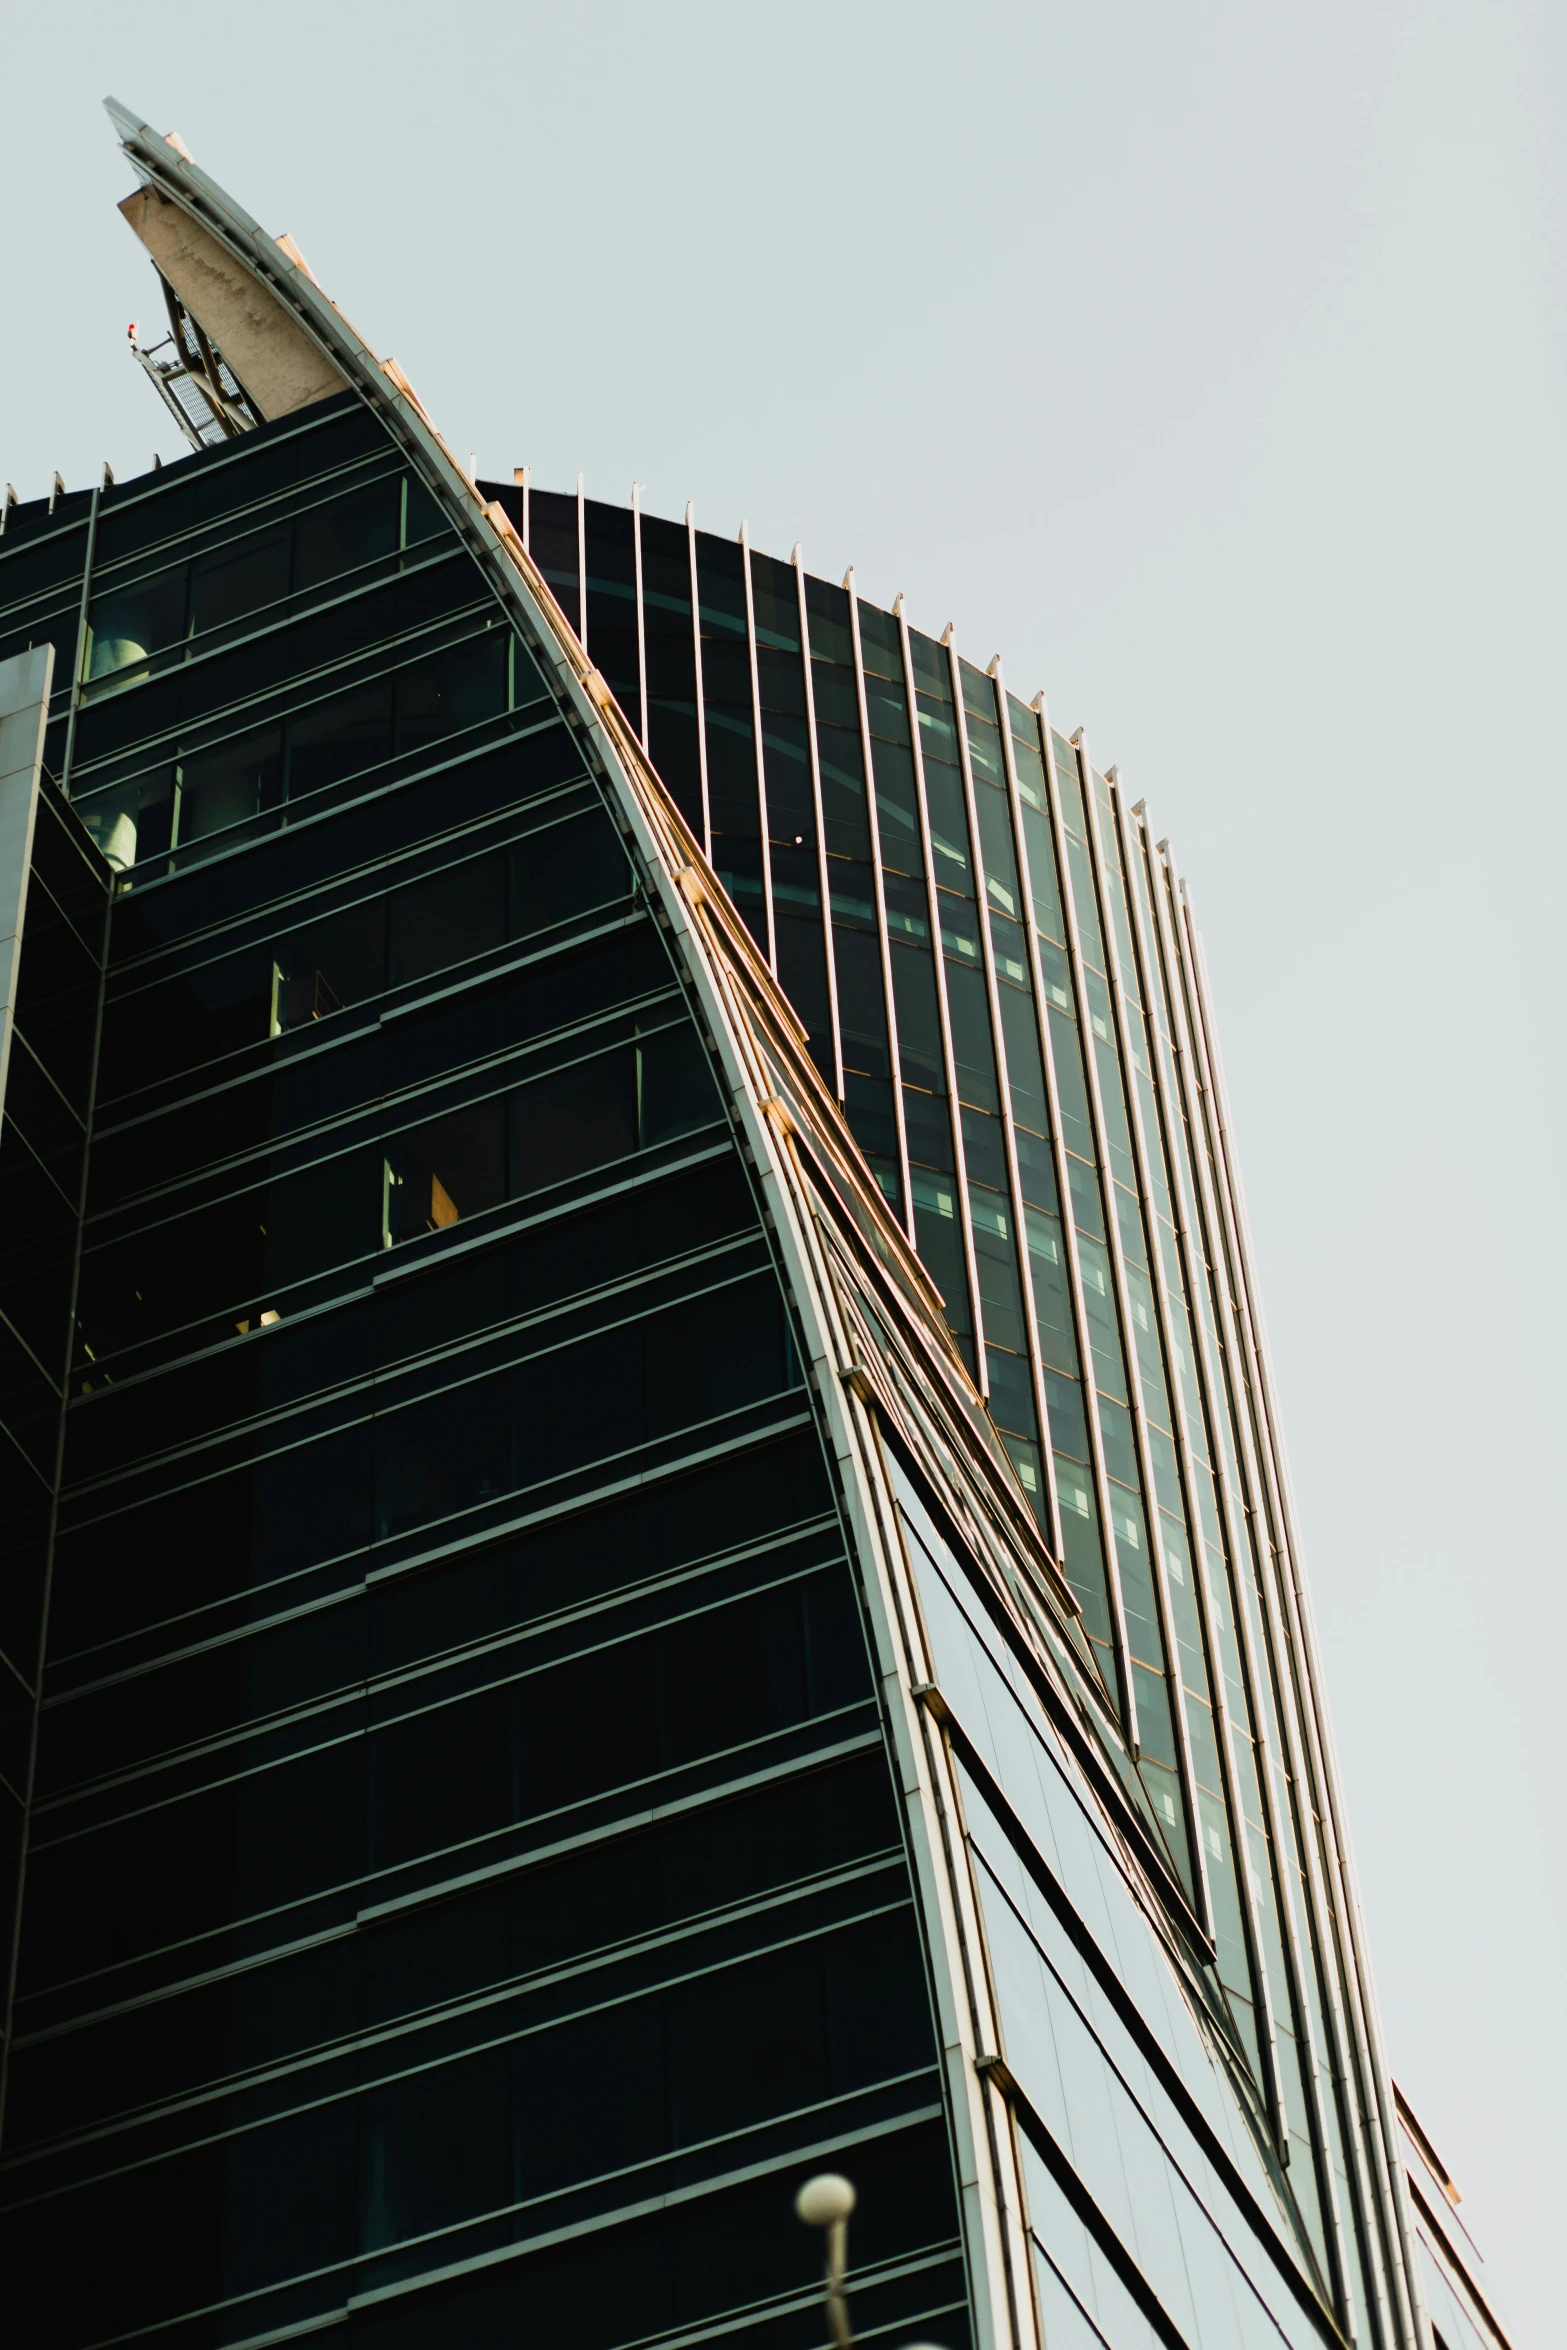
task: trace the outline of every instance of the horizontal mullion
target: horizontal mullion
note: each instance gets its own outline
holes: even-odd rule
[[[431,1671],[526,1637],[541,1637],[612,1612],[635,1600],[678,1587],[809,1538],[838,1536],[838,1520],[826,1513],[648,1578],[600,1592],[592,1597],[454,1644],[413,1667],[390,1668],[376,1680],[388,1685],[415,1672]],[[301,1606],[243,1622],[208,1637],[154,1653],[125,1667],[50,1692],[45,1704],[54,1709],[226,1651],[312,1621],[331,1609],[359,1606],[372,1596],[372,1586],[361,1577]],[[250,1728],[258,1732],[287,1719],[300,1718],[318,1702],[309,1699],[257,1718]],[[374,1685],[362,1675],[320,1693],[320,1702],[340,1703]],[[843,1556],[840,1535],[835,1556]]]
[[[52,2139],[38,2139],[18,2150],[0,2170],[17,2172],[222,2104],[221,2141],[289,2117],[299,2103],[267,2104],[262,2092],[294,2082],[307,2095],[304,2110],[368,2093],[388,2083],[505,2047],[791,1947],[796,1947],[910,1907],[910,1896],[901,1846],[870,1855],[522,1973],[513,1979],[481,1986],[431,2008],[389,2019],[113,2116]],[[527,2017],[545,1993],[578,1985],[578,2003]],[[173,2137],[137,2159],[159,2159],[192,2143]],[[747,1940],[738,1929],[771,1921],[767,1939]],[[419,2057],[378,2072],[369,2065],[400,2053]],[[509,2007],[525,2011],[505,2029],[498,2011]],[[700,1947],[710,1937],[730,1946],[713,1956]],[[786,1931],[779,1912],[802,1912]],[[321,2076],[336,2067],[349,2077],[335,2081]],[[872,1883],[891,1875],[897,1888]]]
[[[577,1466],[392,1535],[373,1539],[337,1556],[358,1559],[412,1545],[406,1556],[364,1569],[366,1582],[405,1573],[449,1551],[486,1543],[563,1511],[574,1511],[593,1499],[607,1499],[636,1490],[653,1480],[681,1474],[707,1460],[812,1424],[809,1411],[787,1411],[791,1391],[784,1391],[637,1444],[597,1456]],[[76,1529],[120,1516],[136,1503],[121,1501],[113,1510],[75,1521]],[[193,1479],[149,1498],[161,1499],[169,1491],[187,1491],[208,1479]],[[327,1568],[333,1559],[323,1559],[312,1567]],[[518,1503],[531,1499],[533,1507],[519,1510]],[[568,1490],[549,1495],[550,1486]],[[709,1439],[692,1447],[693,1438]]]
[[[558,1645],[580,1627],[653,1609],[651,1624],[676,1624],[730,1605],[732,1599],[800,1583],[844,1560],[840,1533],[833,1518],[818,1518],[629,1584],[619,1584],[580,1603],[492,1629],[427,1657],[366,1672],[173,1747],[140,1755],[112,1771],[40,1790],[40,1806],[54,1809],[159,1770],[169,1770],[245,1744],[281,1743],[290,1731],[350,1705],[370,1708],[364,1726],[370,1732],[551,1670],[560,1663],[623,1644],[628,1633],[612,1629],[574,1651]],[[49,1694],[44,1707],[56,1724],[71,1706],[92,1706],[92,1701],[260,1639],[370,1600],[372,1588],[361,1578],[310,1605],[137,1661],[120,1672]],[[717,1594],[671,1610],[672,1596],[719,1579]],[[422,1701],[392,1712],[400,1692],[416,1692]],[[516,1661],[523,1650],[539,1650],[535,1661]],[[266,1767],[278,1757],[265,1752],[255,1767]],[[509,1656],[515,1668],[495,1668]]]
[[[132,1460],[69,1482],[67,1489],[73,1500],[96,1491],[112,1479],[143,1475],[233,1442],[238,1428],[265,1438],[279,1434],[310,1414],[322,1411],[326,1423],[303,1438],[306,1443],[366,1420],[380,1422],[432,1399],[562,1353],[588,1339],[648,1322],[655,1313],[763,1277],[772,1265],[760,1235],[746,1235],[728,1246],[752,1246],[757,1252],[756,1264],[646,1304],[647,1282],[642,1282],[643,1309],[595,1321],[514,1355],[497,1352],[526,1331],[526,1321],[512,1334],[487,1334],[480,1343],[443,1350],[431,1364],[407,1363],[380,1372],[376,1367],[337,1386],[269,1410],[248,1410],[232,1425],[155,1450],[139,1449]],[[90,1400],[78,1401],[77,1411],[113,1409],[113,1390],[102,1390]],[[423,1385],[427,1372],[459,1362],[467,1365],[461,1376]],[[288,1445],[263,1445],[252,1454],[239,1455],[231,1465],[263,1460]],[[133,1383],[137,1389],[164,1375],[161,1370]],[[564,1309],[591,1315],[594,1306]],[[668,1282],[683,1278],[674,1272]],[[547,1312],[538,1321],[555,1318]]]
[[[459,610],[243,694],[226,703],[178,719],[155,732],[105,752],[97,761],[74,769],[71,781],[73,801],[89,801],[98,793],[133,782],[140,773],[218,748],[232,736],[247,734],[275,719],[278,724],[306,715],[312,707],[348,689],[393,675],[435,653],[506,630],[493,601],[485,598]],[[179,843],[158,855],[176,857],[192,843]],[[491,615],[481,628],[473,623],[486,612]],[[297,803],[284,799],[279,808]]]
[[[872,2142],[945,2121],[945,2108],[938,2101],[865,2125],[662,2194],[513,2242],[487,2254],[353,2295],[346,2306],[350,2315],[466,2275],[631,2223],[791,2169],[810,2168]],[[906,2256],[888,2271],[896,2276],[961,2255],[961,2241],[950,2237],[920,2251],[924,2258]],[[863,2293],[882,2273],[864,2269],[855,2271],[856,2292]],[[820,2285],[798,2304],[813,2311],[820,2310]],[[676,2340],[677,2350],[683,2350],[692,2337],[684,2328]],[[781,2297],[774,2296],[762,2307],[772,2309]]]
[[[513,1091],[516,1081],[486,1084],[514,1063],[522,1063],[667,1003],[675,1012],[683,1007],[673,975],[665,985],[428,1076],[376,1093],[332,1116],[304,1123],[145,1189],[88,1215],[85,1229],[92,1235],[151,1202],[163,1204],[178,1192],[209,1183],[230,1186],[174,1205],[174,1214],[131,1223],[130,1231],[147,1230],[253,1188],[252,1183],[230,1181],[248,1169],[261,1168],[263,1181],[283,1179],[329,1163],[360,1143],[392,1138],[404,1127],[387,1123],[390,1111],[417,1108],[416,1125],[445,1106],[454,1109]],[[281,1077],[331,1051],[379,1037],[381,1025],[375,1021],[322,1044],[273,1071],[255,1072],[186,1097],[155,1115],[171,1115],[235,1090],[239,1085]],[[615,1044],[639,1041],[635,1031],[558,1062],[550,1061],[536,1074],[551,1075],[594,1058]],[[516,964],[477,973],[469,984],[475,989],[516,974]],[[140,1118],[117,1128],[97,1130],[94,1141],[116,1138],[152,1121]],[[333,1149],[315,1150],[321,1141],[350,1136],[360,1124],[367,1131]],[[645,1035],[683,1024],[673,1016]],[[591,935],[606,938],[625,925],[610,925]],[[92,1238],[89,1251],[106,1244]]]
[[[881,1733],[873,1728],[755,1770],[712,1782],[660,1804],[643,1807],[456,1875],[448,1875],[359,1909],[327,1929],[251,1952],[230,1961],[44,2023],[22,2026],[13,2039],[16,2047],[41,2045],[225,1982],[234,1983],[262,1968],[294,1959],[426,1909],[498,1887],[567,1858],[625,1840],[666,1823],[697,1817],[703,1812],[883,1749]],[[50,1996],[34,1992],[21,1998],[19,2012]]]
[[[259,845],[276,846],[281,837],[292,848],[319,829],[378,801],[387,802],[497,752],[556,733],[569,735],[558,707],[545,698],[501,713],[426,746],[429,755],[423,765],[410,753],[400,753],[377,767],[279,806],[289,819],[283,829],[221,847],[198,865],[134,877],[133,903],[139,905],[189,881],[194,873],[220,868]],[[280,904],[334,885],[350,875],[375,871],[516,814],[528,813],[562,790],[594,788],[584,772],[547,785],[509,808],[488,810],[389,853],[377,851],[336,873],[285,892]],[[220,915],[173,939],[164,938],[116,963],[111,936],[111,975],[177,950],[178,944],[240,927],[256,918],[253,907]],[[408,771],[386,779],[386,770],[410,759]],[[465,738],[485,729],[493,729],[489,739],[476,744]],[[353,786],[353,797],[340,796]]]
[[[112,675],[84,682],[80,689],[82,709],[95,709],[147,686],[196,669],[216,659],[277,634],[281,630],[357,600],[362,595],[419,576],[456,559],[464,550],[456,543],[427,542],[408,550],[396,549],[335,577],[288,593],[233,622],[217,624],[235,631],[214,643],[209,636],[187,635],[143,656],[143,673],[130,681]],[[136,573],[138,586],[154,575]],[[183,568],[178,562],[164,568]]]
[[[173,549],[167,562],[158,561],[156,569],[166,569],[207,551],[204,542],[210,535],[218,546],[228,547],[236,525],[263,528],[320,504],[332,503],[345,488],[356,489],[387,473],[402,473],[405,461],[392,444],[386,443],[364,451],[325,473],[314,473],[242,505],[191,524],[170,537],[94,564],[93,579],[113,582],[123,570],[138,579],[152,570],[149,558]],[[107,524],[163,492],[160,484],[139,495],[124,496],[103,507],[101,518]],[[309,417],[294,431],[276,433],[273,447],[316,427]],[[304,500],[296,509],[289,501]]]
[[[18,2015],[44,2015],[62,2030],[78,2015],[145,2005],[179,1989],[225,1979],[359,1929],[361,1910],[374,1917],[397,1906],[422,1907],[452,1890],[537,1866],[776,1780],[802,1775],[845,1756],[882,1745],[873,1697],[867,1698],[580,1796],[511,1822],[373,1869],[365,1867],[290,1898],[211,1923],[173,1941],[128,1952],[78,1976],[37,1985],[19,1997]],[[102,1832],[88,1827],[37,1847],[42,1853]],[[143,1809],[172,1810],[180,1798]],[[87,2003],[73,2013],[72,1995]],[[115,1979],[129,1988],[114,1996]],[[358,1735],[329,1745],[356,1744]],[[367,1890],[381,1899],[365,1903]]]
[[[100,1208],[88,1214],[88,1229],[128,1205],[169,1195],[194,1180],[251,1164],[344,1126],[375,1102],[411,1101],[467,1075],[499,1066],[675,995],[678,984],[672,973],[669,979],[600,1009],[478,1054],[461,1068],[408,1079],[387,1094],[378,1085],[373,1097],[331,1117],[310,1119],[260,1140],[244,1150],[206,1163],[192,1174],[180,1173],[129,1195],[111,1210]],[[277,1083],[328,1054],[381,1040],[389,1021],[378,1017],[306,1048],[271,1071],[253,1071],[218,1082],[161,1109],[95,1131],[94,1144],[114,1142],[160,1119],[187,1112],[250,1084]],[[645,917],[638,915],[599,925],[589,931],[494,966],[406,1009],[424,1010],[465,997],[534,970],[557,957],[634,929]]]
[[[106,993],[107,1004],[118,1007],[168,984],[193,981],[242,954],[272,944],[281,933],[395,899],[403,888],[520,845],[580,815],[601,811],[603,803],[595,785],[586,775],[567,779],[519,805],[482,815],[461,831],[437,835],[308,884],[299,885],[204,931],[168,945],[161,943],[115,966]]]
[[[898,2102],[894,2087],[852,2090],[592,2178],[575,2181],[453,2224],[271,2281],[196,2308],[171,2312],[158,2322],[157,2331],[228,2313],[230,2327],[247,2308],[261,2318],[273,2299],[334,2281],[339,2293],[377,2264],[402,2265],[413,2246],[447,2253],[442,2265],[346,2294],[303,2322],[247,2333],[237,2350],[253,2350],[444,2282],[708,2199],[722,2192],[801,2169],[880,2139],[903,2135],[943,2120],[940,2099],[911,2107]],[[915,2248],[934,2263],[959,2249],[953,2239]],[[647,2190],[638,2198],[601,2207],[605,2187],[625,2194],[639,2183]],[[689,2173],[721,2148],[729,2152],[730,2168]],[[34,2195],[13,2208],[26,2211],[52,2199]],[[533,2232],[517,2241],[519,2215],[533,2221]],[[452,2259],[465,2236],[470,2250]],[[298,2302],[287,2302],[288,2315],[298,2317]]]
[[[140,2116],[87,2133],[80,2140],[50,2143],[7,2158],[0,2166],[0,2178],[33,2190],[6,2200],[5,2209],[8,2217],[68,2195],[124,2177],[143,2167],[189,2154],[230,2145],[260,2129],[307,2114],[320,2112],[419,2071],[441,2069],[438,2061],[427,2067],[411,2067],[378,2079],[326,2088],[321,2084],[299,2084],[307,2093],[298,2101],[248,2119],[235,2119],[226,2126],[208,2127],[202,2135],[181,2140],[170,2135],[164,2144],[113,2162],[112,2141],[134,2130],[150,2130],[161,2116]],[[741,2125],[710,2139],[672,2146],[610,2172],[567,2181],[502,2209],[526,2208],[529,2202],[547,2203],[613,2178],[699,2157],[713,2147],[743,2139],[804,2114],[818,2113],[859,2100],[874,2098],[880,2089],[906,2090],[910,2084],[935,2076],[935,2060],[930,2065],[832,2094],[822,2099]],[[826,1937],[820,1930],[783,1937],[775,1944],[705,1967],[698,1967],[643,1990],[601,2003],[604,2009],[631,2003],[688,1982],[723,1973],[751,1956],[764,1956],[769,1948],[781,1949]],[[479,2056],[587,2019],[602,2009],[591,2006],[542,2019],[539,2023],[465,2052]],[[78,2170],[75,2175],[43,2184],[36,2175],[50,2167],[63,2168],[70,2153],[91,2149],[111,2156],[108,2167]],[[390,2245],[370,2251],[360,2250],[337,2266],[362,2266],[398,2248]],[[226,2093],[221,2091],[184,2100],[170,2111],[198,2111],[206,2104],[219,2101]],[[449,2235],[500,2214],[486,2211],[431,2233]],[[865,1913],[867,1917],[885,1914],[907,1904],[905,1900]],[[308,2062],[299,2068],[301,2073],[310,2068]],[[865,1922],[859,1917],[845,1924]],[[312,2085],[318,2094],[307,2094]],[[500,1993],[502,2000],[514,1994]]]
[[[284,1323],[388,1294],[399,1282],[424,1276],[482,1250],[499,1249],[542,1226],[565,1220],[734,1155],[727,1132],[703,1149],[700,1137],[720,1127],[716,1115],[710,1126],[634,1152],[475,1213],[458,1226],[398,1243],[391,1252],[377,1246],[267,1291]],[[91,1359],[102,1375],[118,1385],[204,1357],[218,1358],[235,1345],[234,1316],[239,1306],[254,1306],[253,1291],[235,1291],[223,1303],[114,1351],[103,1351]],[[242,1189],[191,1204],[174,1216],[101,1238],[93,1255],[106,1254],[171,1224],[177,1227],[191,1212],[247,1197]],[[337,1154],[302,1166],[299,1175],[379,1144],[383,1137],[373,1132]],[[593,1294],[593,1284],[578,1292],[563,1292],[558,1303]],[[661,1265],[689,1253],[681,1250],[655,1262]],[[253,1328],[246,1339],[258,1343],[263,1333]]]
[[[370,1872],[261,1916],[260,1924],[294,1910],[336,1902],[337,1914],[322,1927],[240,1948],[217,1963],[157,1979],[157,1964],[225,1936],[238,1944],[256,1919],[241,1919],[119,1961],[90,1975],[23,1993],[17,2003],[22,2025],[17,2044],[56,2037],[287,1961],[446,1901],[456,1901],[582,1853],[699,1813],[883,1749],[881,1731],[873,1725],[816,1743],[800,1738],[800,1729],[831,1732],[834,1718],[826,1716],[773,1738],[792,1750],[749,1770],[715,1776],[706,1757],[666,1775],[689,1784],[627,1811],[591,1798],[576,1809],[603,1814],[538,1843],[525,1840],[538,1821],[520,1821],[510,1833],[515,1848],[492,1860],[452,1871],[449,1854],[439,1851],[379,1872]],[[68,1995],[137,1972],[154,1979],[93,2005],[71,2009]],[[343,1910],[342,1901],[374,1882],[383,1879],[383,1898]],[[384,1892],[385,1879],[415,1879],[398,1892]]]

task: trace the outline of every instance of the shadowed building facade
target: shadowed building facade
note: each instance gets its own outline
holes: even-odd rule
[[[179,465],[6,511],[0,539],[0,944],[6,953],[2,1248],[6,2030],[2,2308],[29,2343],[281,2344],[333,2326],[369,2346],[813,2344],[822,2324],[793,2185],[825,2165],[855,2178],[853,2310],[861,2339],[965,2345],[1428,2346],[1495,2342],[1436,2223],[1418,2229],[1356,1921],[1194,929],[1169,857],[1079,741],[901,613],[685,523],[472,477],[310,277],[172,143],[113,109],[141,187],[124,208],[165,282],[171,342],[140,358],[196,447]]]

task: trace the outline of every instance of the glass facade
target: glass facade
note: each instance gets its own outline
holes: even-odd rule
[[[153,476],[7,511],[0,539],[0,652],[34,664],[34,738],[1,1152],[7,1606],[5,2235],[0,2308],[40,2344],[252,2345],[342,2326],[368,2346],[818,2341],[817,2254],[790,2201],[812,2167],[854,2177],[851,2297],[861,2338],[965,2345],[1422,2345],[1429,2297],[1359,1948],[1192,920],[1170,857],[1081,744],[905,616],[695,525],[461,471],[397,372],[184,155],[117,112],[137,173],[248,290],[244,315],[185,336],[245,392],[247,421]],[[305,334],[316,375],[291,394],[284,361]]]
[[[842,1519],[810,1412],[778,1266],[689,994],[590,758],[540,660],[370,409],[342,398],[98,498],[86,525],[20,513],[0,549],[0,593],[27,626],[40,559],[74,551],[85,635],[80,691],[46,741],[7,1108],[18,1138],[10,1231],[32,1236],[4,1307],[39,1368],[10,1387],[14,1542],[46,1546],[50,1589],[6,2106],[17,2339],[243,2340],[353,2306],[369,2338],[505,2338],[513,2320],[596,2341],[704,2322],[737,2307],[782,2341],[811,2272],[786,2193],[799,2162],[842,2145],[882,2184],[879,2300],[894,2323],[964,2299],[926,1971]]]
[[[771,962],[811,1035],[811,1052],[883,1194],[940,1289],[947,1325],[1077,1602],[1090,1663],[1140,1778],[1161,1848],[1197,1927],[1277,2149],[1307,2256],[1342,2321],[1365,2337],[1375,2324],[1363,2243],[1387,2252],[1398,2231],[1391,2165],[1354,2151],[1386,2130],[1353,2049],[1365,2031],[1355,1954],[1344,1944],[1342,1862],[1325,1827],[1324,1762],[1207,1033],[1195,934],[1171,861],[1084,747],[943,641],[801,570],[793,601],[777,563],[686,526],[698,577],[731,576],[734,630],[744,617],[743,567],[752,575],[753,661],[727,660],[732,682],[767,663],[767,700],[733,705],[731,735],[754,746],[763,806],[769,734],[783,708],[813,713],[817,807],[832,776],[838,804],[821,829],[826,889],[790,900],[813,945]],[[667,738],[660,778],[694,830],[703,790],[692,735]],[[712,863],[765,955],[761,882],[740,888],[715,835]],[[775,824],[769,830],[774,914],[792,886]],[[691,674],[705,677],[712,630],[688,621]],[[811,737],[800,715],[792,739],[802,798]]]

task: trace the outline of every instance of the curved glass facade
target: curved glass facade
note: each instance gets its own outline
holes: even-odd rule
[[[855,592],[698,529],[519,484],[482,484],[538,558],[546,581],[809,1032],[811,1054],[889,1204],[941,1291],[947,1323],[1078,1602],[1095,1670],[1137,1764],[1167,1859],[1214,1950],[1214,1973],[1289,2166],[1301,2227],[1323,2276],[1336,2275],[1346,2313],[1364,2288],[1343,2252],[1352,2130],[1331,1929],[1333,1865],[1321,1839],[1301,1690],[1290,1550],[1260,1382],[1190,917],[1169,857],[1108,777],[1003,680]]]
[[[0,916],[14,899],[5,1056],[4,1469],[7,1895],[18,1920],[6,2044],[4,2310],[40,2344],[259,2345],[342,2325],[367,2346],[817,2341],[816,2255],[790,2200],[811,2167],[854,2177],[852,2308],[861,2339],[963,2345],[1417,2345],[1429,2339],[1399,2140],[1358,1941],[1194,929],[1170,857],[1109,776],[988,670],[804,567],[629,508],[473,480],[311,279],[178,150],[117,114],[190,375],[211,363],[199,454],[142,480],[8,511],[0,538],[0,724],[33,748],[0,758]],[[187,319],[183,254],[246,301]]]

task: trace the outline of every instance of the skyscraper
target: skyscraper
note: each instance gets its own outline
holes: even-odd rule
[[[1194,930],[1170,856],[1085,748],[956,649],[793,563],[627,508],[474,479],[310,275],[171,142],[112,108],[140,186],[124,208],[163,280],[171,337],[139,355],[194,447],[178,466],[8,509],[0,539],[0,938],[6,945],[3,1265],[8,1828],[4,2302],[29,2342],[260,2345],[343,2325],[366,2346],[817,2341],[814,2249],[790,2203],[813,2168],[854,2177],[853,2310],[861,2339],[945,2344],[1406,2345],[1498,2340],[1445,2214],[1426,2207],[1377,2040]]]

